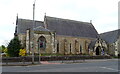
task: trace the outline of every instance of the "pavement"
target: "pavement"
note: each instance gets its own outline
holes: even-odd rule
[[[85,62],[81,60],[80,62],[82,63],[77,63],[80,61],[76,60],[78,61],[74,61],[76,63],[73,63],[73,61],[67,61],[63,61],[63,64],[62,61],[56,61],[58,62],[54,61],[41,61],[42,64],[38,64],[38,62],[36,62],[36,65],[20,66],[2,66],[2,72],[29,72],[34,74],[34,72],[117,72],[120,71],[118,67],[119,63],[118,64],[118,59],[101,59],[95,60],[96,59],[92,60],[85,60]],[[111,73],[111,74],[115,74],[113,73]],[[65,73],[61,73],[63,74]],[[107,74],[105,73],[103,73],[105,74]],[[108,73],[107,73],[108,74],[110,73]]]
[[[89,59],[85,60],[70,60],[56,61],[44,61],[38,62],[34,62],[34,64],[31,63],[33,62],[13,62],[5,63],[1,62],[0,65],[3,66],[24,66],[33,65],[37,65],[44,64],[42,65],[53,64],[62,64],[66,63],[64,64],[69,63],[67,64],[74,63],[81,63],[94,62],[106,61],[115,60],[119,60],[117,59]]]

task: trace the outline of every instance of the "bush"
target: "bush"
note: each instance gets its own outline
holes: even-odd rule
[[[0,48],[0,52],[4,53],[4,50],[7,48],[3,45],[1,45]]]
[[[19,55],[19,50],[21,49],[21,45],[19,40],[18,37],[14,37],[10,42],[8,45],[7,50],[8,48],[7,54],[8,52],[8,56],[13,57],[18,57]]]
[[[19,54],[21,56],[25,56],[26,54],[26,49],[20,49]]]

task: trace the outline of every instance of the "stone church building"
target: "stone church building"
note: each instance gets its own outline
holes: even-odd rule
[[[116,30],[115,30],[103,33],[100,34],[100,38],[106,41],[108,49],[108,53],[111,55],[115,55],[116,56],[120,55],[120,29]]]
[[[20,42],[21,40],[22,47],[26,49],[27,53],[30,54],[34,49],[34,53],[38,54],[39,51],[37,50],[40,50],[40,53],[54,54],[58,53],[59,54],[66,54],[64,55],[71,54],[76,54],[83,55],[81,54],[92,55],[103,55],[108,54],[108,48],[106,43],[107,42],[100,38],[100,36],[95,28],[92,23],[93,22],[85,22],[72,20],[59,18],[47,16],[45,14],[44,19],[44,21],[36,21],[25,19],[18,18],[18,16],[17,15],[16,23],[16,27],[14,35],[19,37]],[[105,53],[102,53],[103,52]]]

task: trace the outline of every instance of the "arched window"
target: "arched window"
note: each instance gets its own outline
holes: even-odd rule
[[[70,45],[70,55],[72,53],[71,46],[71,42]]]
[[[80,44],[80,53],[82,53],[82,46]]]
[[[40,49],[44,49],[45,51],[46,45],[46,38],[44,36],[40,36],[38,40],[38,45]]]

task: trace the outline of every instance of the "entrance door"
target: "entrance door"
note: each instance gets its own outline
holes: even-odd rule
[[[96,49],[96,55],[100,55],[100,47],[99,45]]]

